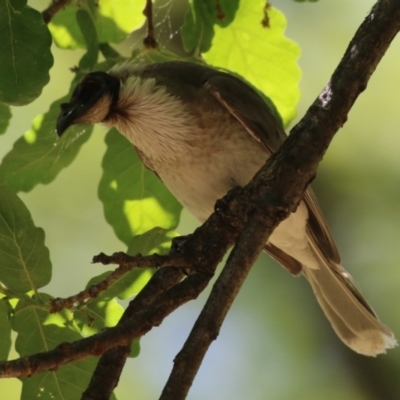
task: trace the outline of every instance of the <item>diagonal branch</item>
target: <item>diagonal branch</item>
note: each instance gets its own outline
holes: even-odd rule
[[[87,299],[93,299],[97,297],[111,286],[116,281],[135,268],[168,267],[190,267],[188,263],[180,254],[172,254],[161,256],[155,254],[148,256],[143,256],[139,254],[135,256],[128,255],[122,252],[119,252],[109,256],[103,253],[93,257],[93,263],[101,263],[104,265],[115,264],[119,264],[119,267],[109,274],[106,278],[99,282],[72,296],[65,298],[55,298],[50,301],[50,313],[60,312],[63,308],[71,309],[76,305],[84,303]]]
[[[204,357],[212,341],[217,338],[222,324],[232,304],[247,276],[273,230],[269,223],[270,221],[261,208],[251,216],[245,229],[239,238],[224,268],[215,285],[183,348],[174,360],[174,367],[159,400],[176,400],[185,399]],[[269,230],[264,228],[270,226]]]

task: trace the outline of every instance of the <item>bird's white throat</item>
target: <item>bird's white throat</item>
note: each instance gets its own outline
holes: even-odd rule
[[[156,85],[155,79],[150,78],[144,79],[137,76],[131,76],[121,83],[120,93],[117,105],[117,112],[106,121],[106,125],[115,126],[128,140],[151,160],[161,161],[164,157],[172,161],[178,157],[182,151],[187,151],[187,146],[192,138],[187,134],[195,131],[193,119],[186,110],[180,100],[167,92],[165,88]]]

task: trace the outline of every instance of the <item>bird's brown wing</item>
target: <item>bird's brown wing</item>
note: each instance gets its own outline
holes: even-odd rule
[[[153,63],[145,67],[142,73],[144,77],[156,78],[159,84],[167,86],[178,97],[183,97],[190,101],[192,91],[186,89],[190,87],[197,89],[204,88],[227,110],[238,120],[252,137],[263,145],[270,154],[275,153],[287,137],[281,124],[263,98],[254,89],[237,77],[197,64],[182,62]],[[336,263],[340,263],[340,256],[312,190],[308,187],[304,198],[309,211],[309,235],[317,244],[324,256]],[[276,247],[267,245],[265,250],[292,273],[298,275],[301,271],[302,267],[300,263],[282,251],[278,251]],[[182,85],[175,85],[178,80]],[[183,92],[180,88],[182,87],[186,88]]]
[[[214,76],[211,76],[206,83],[205,87],[244,127],[253,138],[263,144],[266,149],[272,154],[277,150],[287,137],[280,123],[263,99],[253,90],[240,80],[226,74],[218,73]],[[308,228],[309,234],[321,250],[326,258],[340,265],[340,257],[336,246],[330,233],[315,196],[310,187],[305,192],[304,200],[308,208],[309,213]],[[300,273],[302,269],[301,264],[296,260],[272,245],[268,244],[265,248],[266,251],[286,268],[290,272],[296,275]]]

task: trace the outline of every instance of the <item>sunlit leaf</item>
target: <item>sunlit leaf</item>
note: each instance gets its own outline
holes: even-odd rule
[[[166,229],[174,229],[177,225],[182,207],[155,175],[144,166],[139,159],[132,145],[120,134],[113,128],[108,133],[106,137],[107,150],[102,162],[103,174],[99,187],[99,197],[103,204],[106,219],[113,228],[118,238],[128,244],[133,236],[147,231],[157,226]]]
[[[49,251],[44,242],[45,235],[43,229],[36,227],[28,210],[24,204],[12,190],[2,184],[0,187],[0,281],[11,290],[17,293],[24,293],[30,290],[39,288],[49,283],[51,276],[51,263],[49,255]]]
[[[27,6],[24,0],[0,0],[0,101],[14,105],[25,105],[36,99],[41,93],[43,88],[49,81],[49,71],[53,64],[53,58],[50,50],[51,44],[51,36],[39,12]]]
[[[109,0],[100,0],[97,2],[90,0],[87,3],[86,10],[91,13],[92,18],[95,23],[99,42],[110,43],[117,43],[125,39],[128,34],[143,25],[145,18],[142,12],[145,4],[145,0],[117,2]],[[83,36],[76,23],[75,14],[83,6],[82,2],[73,1],[53,18],[49,26],[49,28],[57,45],[62,48],[84,48],[86,45]]]
[[[1,134],[5,133],[9,124],[12,114],[11,115],[11,110],[9,106],[3,103],[0,103],[0,134]]]
[[[297,62],[300,52],[299,47],[293,42],[284,36],[284,31],[286,27],[286,20],[283,14],[272,6],[266,10],[270,27],[263,27],[265,1],[259,0],[241,1],[234,20],[227,28],[215,27],[215,35],[213,39],[213,45],[209,51],[203,55],[207,63],[238,73],[273,100],[286,126],[293,119],[296,114],[297,105],[300,95],[298,86],[301,74]]]
[[[11,346],[11,325],[9,316],[10,312],[10,308],[7,301],[3,298],[0,302],[0,360],[6,360],[8,356]]]
[[[140,0],[116,2],[112,0],[100,0],[99,3],[96,25],[100,42],[108,42],[117,43],[125,39],[128,34],[142,26],[145,21],[145,16],[142,14],[145,6],[146,0]]]
[[[60,313],[51,314],[45,309],[34,304],[38,299],[33,298],[31,303],[20,302],[12,319],[12,329],[18,333],[15,346],[20,356],[24,356],[53,349],[61,343],[74,341],[80,339],[81,335],[71,327],[72,314],[65,310]],[[68,364],[54,371],[47,371],[28,378],[21,379],[23,386],[21,399],[30,400],[35,398],[48,399],[78,399],[87,387],[97,362],[96,358],[92,357],[85,360]],[[50,296],[40,293],[40,303],[49,301]]]
[[[75,320],[85,336],[92,335],[102,330],[103,328],[115,326],[123,314],[123,307],[114,299],[105,299],[105,295],[100,295],[98,298],[91,301],[79,311],[75,312],[74,315]]]
[[[79,8],[74,0],[54,16],[48,25],[55,43],[58,47],[70,49],[85,48],[85,42],[81,31],[76,22],[76,13]]]

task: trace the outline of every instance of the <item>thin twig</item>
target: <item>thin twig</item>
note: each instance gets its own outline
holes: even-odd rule
[[[146,0],[146,4],[143,13],[145,15],[147,23],[147,29],[146,36],[143,41],[145,48],[149,49],[153,49],[157,47],[158,45],[156,40],[154,36],[153,13],[153,7],[152,0]]]
[[[43,11],[42,14],[43,19],[46,24],[48,24],[55,15],[58,12],[62,9],[66,7],[73,0],[52,0],[52,1],[48,8]]]
[[[120,265],[116,270],[112,272],[103,280],[89,287],[75,295],[65,298],[55,298],[50,301],[50,312],[55,313],[60,311],[65,308],[70,309],[82,303],[87,299],[96,298],[103,292],[109,288],[112,284],[134,268],[169,267],[189,267],[189,265],[182,255],[175,254],[160,256],[156,254],[145,256],[138,255],[132,256],[119,252],[109,256],[103,253],[93,257],[93,263],[102,263],[103,265],[116,264]]]

